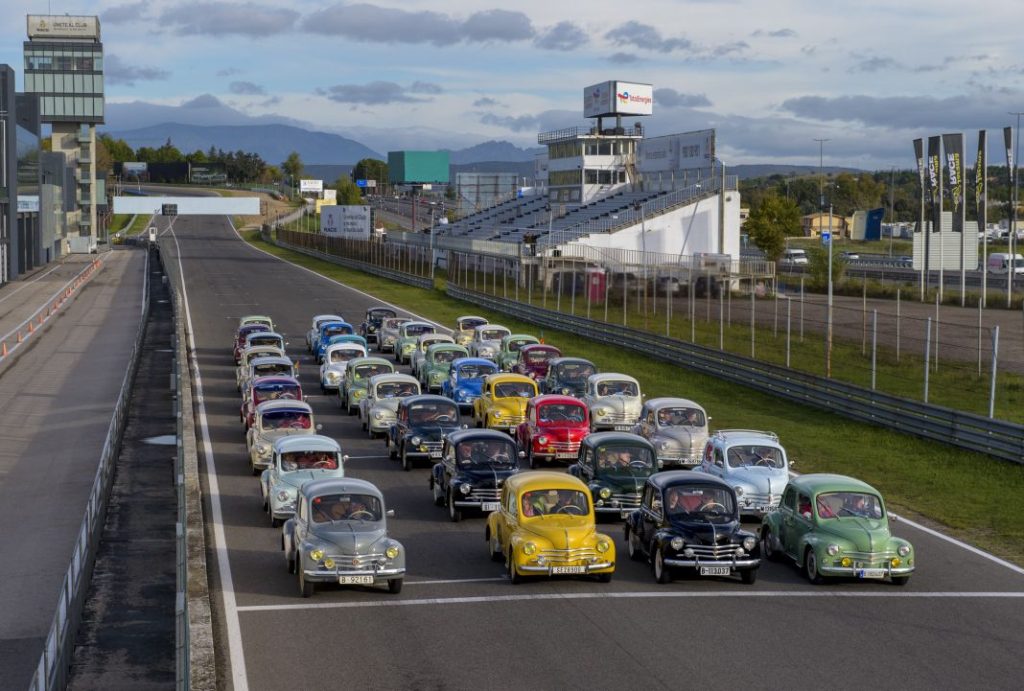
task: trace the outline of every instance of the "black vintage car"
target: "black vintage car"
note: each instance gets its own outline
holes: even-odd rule
[[[589,434],[581,443],[577,462],[569,467],[569,472],[587,484],[591,492],[596,514],[627,518],[630,513],[639,508],[645,482],[657,469],[657,455],[654,446],[641,436],[624,432],[609,431]]]
[[[720,479],[686,470],[658,472],[647,479],[640,508],[629,515],[625,524],[625,537],[629,556],[636,561],[650,561],[656,582],[662,584],[670,582],[674,574],[688,573],[699,576],[740,576],[744,584],[754,584],[760,563],[760,553],[757,537],[752,533],[741,529],[738,506],[734,489]]]
[[[582,358],[570,357],[560,357],[551,360],[548,365],[547,375],[541,383],[540,381],[542,393],[562,394],[582,398],[586,392],[587,377],[598,372],[597,367],[590,361]]]
[[[397,317],[397,313],[393,308],[378,306],[367,309],[364,320],[359,327],[358,333],[364,337],[368,343],[377,342],[377,333],[381,327],[382,323],[385,319]]]
[[[410,471],[414,459],[423,458],[435,461],[441,458],[442,442],[448,434],[461,428],[458,407],[451,399],[437,395],[418,395],[405,398],[399,403],[396,422],[392,425],[388,433],[389,446],[401,460],[403,470]]]
[[[461,520],[463,511],[469,509],[479,510],[486,514],[499,509],[499,499],[503,481],[519,471],[520,452],[514,439],[504,432],[487,429],[467,429],[452,432],[442,444],[442,460],[433,466],[429,482],[435,504],[447,507],[449,519],[455,522]]]

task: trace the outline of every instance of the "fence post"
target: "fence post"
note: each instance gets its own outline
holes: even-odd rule
[[[939,295],[937,293],[936,298],[935,334],[934,353],[934,364],[935,370],[937,373],[939,361],[939,339],[940,317],[940,311],[941,303]]]
[[[674,298],[674,291],[670,300],[669,292],[674,285],[678,286],[678,281],[673,285],[674,271],[674,267],[670,266],[668,283],[666,289],[666,303],[665,307],[666,319],[666,337],[670,336],[671,316]]]
[[[989,403],[989,418],[994,418],[994,413],[998,354],[999,330],[998,323],[992,329],[991,377]]]
[[[608,311],[610,298],[610,294],[611,272],[606,268],[604,272],[605,276],[604,283],[605,281],[604,310],[604,322],[608,324]]]
[[[924,402],[927,403],[929,396],[929,383],[930,361],[931,337],[931,329],[932,319],[928,317],[926,324],[927,331],[926,335],[925,344],[924,373]]]
[[[751,298],[750,315],[751,358],[755,358],[755,334],[756,312],[756,300],[753,282],[752,282],[750,298]]]
[[[778,333],[778,292],[777,287],[773,292],[773,337],[777,337]]]
[[[805,300],[804,285],[804,277],[801,275],[800,284],[800,316],[799,339],[802,344],[804,340],[804,304]]]
[[[720,350],[724,350],[724,328],[725,322],[724,303],[725,301],[724,292],[720,286],[719,313],[719,332]]]
[[[864,275],[862,286],[863,286],[862,301],[862,355],[866,354],[866,340],[867,322],[866,311],[867,283],[866,274]]]
[[[898,364],[900,360],[901,320],[901,291],[898,287],[897,291],[896,308],[896,361]]]
[[[872,382],[871,387],[873,391],[876,388],[877,372],[877,309],[873,310],[872,327]]]
[[[978,306],[978,326],[977,330],[978,338],[978,376],[982,376],[982,340],[983,320],[982,303],[979,299]]]
[[[575,316],[575,300],[576,296],[577,274],[575,263],[573,267],[572,280],[572,285],[571,302],[570,311],[571,315]]]
[[[790,369],[791,343],[791,305],[792,301],[790,297],[786,296],[787,304],[786,329],[786,367]]]
[[[623,267],[623,307],[622,325],[626,327],[627,321],[628,292],[628,280],[627,275]]]

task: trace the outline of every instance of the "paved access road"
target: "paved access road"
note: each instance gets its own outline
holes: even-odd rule
[[[211,563],[218,599],[222,658],[235,666],[221,677],[237,689],[318,688],[545,689],[568,688],[857,688],[868,686],[911,688],[1017,688],[1024,669],[1024,574],[900,522],[894,529],[916,543],[920,571],[904,589],[876,582],[810,587],[791,565],[765,564],[755,585],[695,579],[658,587],[645,566],[622,559],[610,585],[583,580],[543,580],[512,587],[488,556],[480,517],[451,524],[431,500],[425,467],[406,473],[386,457],[382,441],[371,441],[319,391],[303,338],[312,314],[337,311],[356,322],[375,299],[284,263],[242,243],[223,219],[181,218],[163,241],[165,263],[176,262],[180,248],[203,389],[210,455],[206,460],[217,565]],[[262,511],[257,480],[248,473],[229,344],[238,316],[253,312],[271,314],[289,338],[291,356],[302,359],[301,377],[325,433],[339,439],[350,457],[347,472],[378,484],[397,513],[390,530],[407,547],[409,571],[403,592],[395,597],[381,590],[321,588],[310,601],[298,598],[296,578],[286,572],[279,535]],[[605,524],[622,556],[626,553],[619,524]]]

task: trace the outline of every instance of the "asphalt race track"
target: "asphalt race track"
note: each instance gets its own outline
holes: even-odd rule
[[[628,560],[620,523],[600,526],[616,539],[620,560],[611,584],[576,579],[540,580],[513,587],[488,557],[482,517],[451,524],[430,498],[426,465],[407,473],[387,457],[382,440],[368,441],[354,417],[342,416],[333,399],[319,395],[316,366],[303,347],[312,314],[338,311],[356,324],[375,299],[269,256],[243,243],[224,218],[179,217],[161,242],[167,270],[181,258],[205,404],[196,410],[208,432],[206,492],[212,537],[210,570],[215,586],[222,682],[236,688],[494,689],[821,688],[1019,688],[1024,668],[1024,572],[899,521],[893,530],[915,542],[919,570],[905,588],[874,582],[810,586],[793,565],[764,563],[754,586],[723,580],[682,580],[659,587],[645,566]],[[310,601],[299,598],[296,577],[287,573],[279,533],[262,510],[257,479],[248,472],[230,345],[238,316],[250,313],[269,313],[290,341],[289,353],[303,362],[299,375],[325,433],[339,440],[350,458],[346,473],[375,482],[397,514],[388,527],[407,549],[408,572],[403,592],[395,597],[382,589],[320,587]]]

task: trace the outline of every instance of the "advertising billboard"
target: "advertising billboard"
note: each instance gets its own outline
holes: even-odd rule
[[[589,118],[616,115],[648,116],[653,114],[653,86],[649,84],[620,81],[607,81],[584,88],[584,117]]]
[[[371,207],[365,206],[341,205],[343,206],[324,206],[321,211],[320,222],[320,234],[357,239],[369,239],[371,227]]]
[[[332,188],[323,190],[323,201],[326,203],[335,203],[337,198],[337,190]]]
[[[126,176],[138,176],[147,173],[148,169],[148,163],[144,162],[124,162],[122,165],[122,173]]]
[[[323,180],[305,179],[300,179],[300,192],[314,192],[319,193],[323,191]]]
[[[99,18],[95,16],[39,15],[27,15],[27,34],[30,39],[47,38],[100,39],[100,34]]]
[[[393,151],[388,153],[388,175],[390,183],[401,184],[448,183],[450,175],[449,156],[449,151]]]
[[[709,129],[649,138],[640,141],[637,152],[637,168],[641,173],[654,173],[703,168],[710,168],[715,157],[715,130]]]

